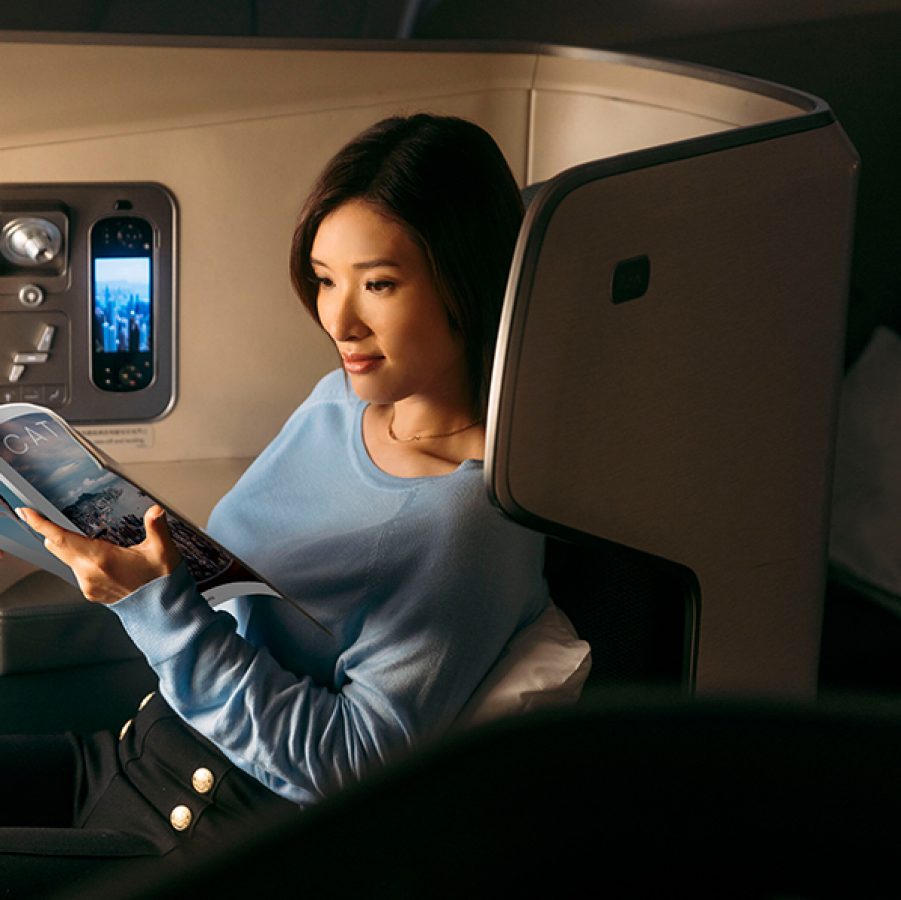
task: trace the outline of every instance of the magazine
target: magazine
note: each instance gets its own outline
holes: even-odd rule
[[[287,601],[322,628],[296,601],[288,598],[197,527],[121,473],[111,459],[53,411],[37,405],[19,402],[0,404],[0,548],[77,585],[73,571],[43,547],[43,539],[14,514],[17,507],[31,507],[61,527],[125,547],[142,542],[145,536],[143,518],[146,510],[156,503],[165,508],[170,533],[205,599],[214,606],[240,595],[272,595]]]

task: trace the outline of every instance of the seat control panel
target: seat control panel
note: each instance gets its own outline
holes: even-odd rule
[[[65,343],[65,336],[69,331],[67,317],[59,312],[45,311],[42,315],[0,311],[0,339],[7,350],[0,375],[0,402],[24,401],[52,407],[62,411],[67,402],[68,362],[69,353]]]
[[[176,394],[176,202],[165,186],[151,183],[82,183],[78,184],[0,184],[0,402],[25,401],[53,407],[74,423],[136,422],[157,419],[172,409]]]

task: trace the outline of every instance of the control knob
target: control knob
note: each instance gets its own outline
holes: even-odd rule
[[[12,264],[30,266],[44,264],[53,260],[59,254],[62,244],[62,235],[57,225],[47,219],[32,217],[18,217],[7,223],[0,233],[0,253]]]

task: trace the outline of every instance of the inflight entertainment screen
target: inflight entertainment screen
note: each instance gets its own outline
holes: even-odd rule
[[[132,257],[97,257],[94,261],[94,330],[96,351],[108,353],[123,352],[149,352],[151,329],[151,260],[149,256]]]

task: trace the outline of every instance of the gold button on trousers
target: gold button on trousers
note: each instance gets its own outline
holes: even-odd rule
[[[176,831],[183,831],[190,827],[193,817],[191,810],[186,805],[179,805],[172,809],[169,818],[170,823]]]
[[[199,794],[206,794],[210,792],[215,782],[215,777],[211,771],[205,767],[199,767],[192,773],[192,785]]]

